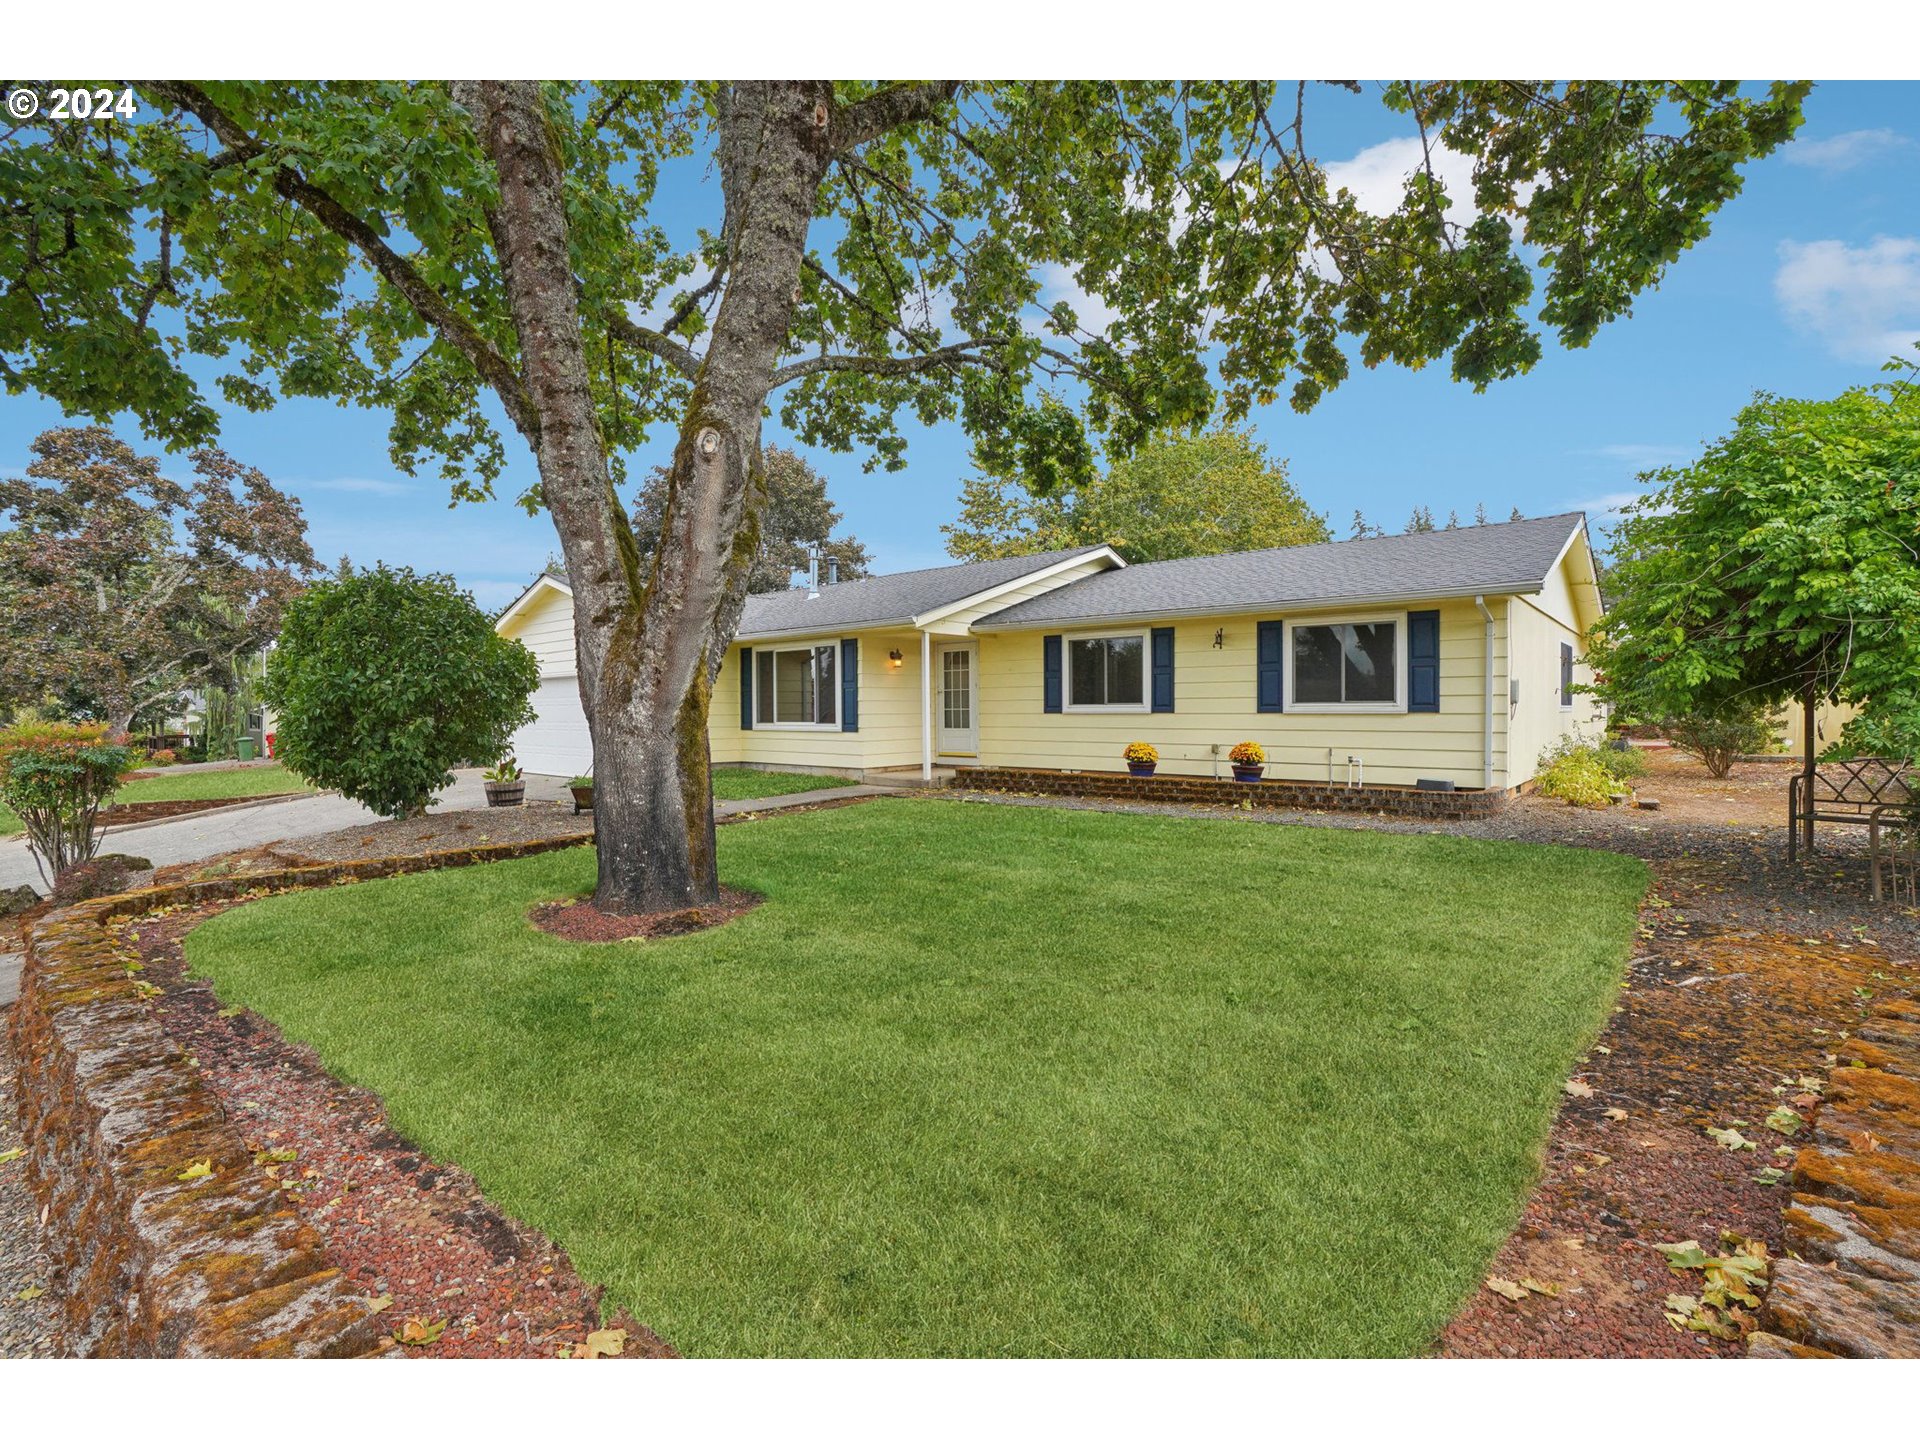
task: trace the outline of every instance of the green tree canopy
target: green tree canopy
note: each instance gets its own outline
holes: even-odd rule
[[[163,475],[159,458],[141,455],[103,428],[58,428],[36,437],[24,478],[0,478],[0,594],[0,707],[22,709],[45,704],[105,721],[122,734],[150,707],[165,712],[188,687],[229,681],[244,656],[255,652],[276,634],[284,607],[316,568],[300,506],[259,472],[214,449],[197,450],[190,459],[196,478],[190,486]]]
[[[838,561],[840,579],[858,579],[870,574],[870,558],[865,545],[853,536],[833,536],[843,516],[827,495],[827,481],[802,455],[790,449],[770,445],[765,452],[766,506],[761,523],[759,545],[748,578],[748,593],[763,593],[788,589],[796,572],[807,570],[810,559],[830,557]],[[671,477],[665,467],[657,467],[649,474],[636,501],[632,517],[635,539],[644,564],[658,546]]]
[[[960,521],[944,526],[949,553],[966,561],[1108,543],[1130,563],[1320,542],[1331,538],[1325,518],[1311,510],[1289,481],[1284,461],[1272,460],[1247,429],[1222,428],[1202,435],[1157,439],[1072,491],[1035,497],[1009,478],[978,477],[964,483]]]
[[[1865,707],[1845,733],[1848,744],[1896,757],[1920,756],[1920,389],[1905,381],[1852,389],[1829,401],[1801,401],[1762,395],[1739,413],[1734,429],[1690,465],[1652,473],[1657,488],[1627,514],[1617,533],[1608,584],[1611,606],[1592,651],[1602,693],[1624,712],[1650,717],[1726,714],[1791,699],[1836,697]]]
[[[276,754],[288,768],[318,786],[335,789],[387,817],[421,813],[434,792],[453,781],[453,767],[493,763],[503,756],[514,731],[534,718],[529,698],[539,682],[538,661],[522,643],[501,636],[472,600],[451,578],[381,565],[318,582],[288,608],[279,643],[269,657],[261,694],[278,711]]]

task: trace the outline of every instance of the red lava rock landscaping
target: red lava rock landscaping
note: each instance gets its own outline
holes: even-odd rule
[[[591,943],[682,936],[723,925],[761,904],[765,898],[754,892],[722,886],[718,905],[638,916],[606,914],[586,899],[554,902],[537,906],[529,912],[528,921],[544,932],[569,941]]]
[[[584,1283],[557,1245],[498,1212],[462,1170],[435,1163],[389,1126],[379,1097],[331,1078],[310,1050],[288,1043],[270,1023],[251,1012],[223,1010],[209,985],[185,975],[180,938],[231,901],[132,923],[131,930],[149,982],[160,987],[156,1007],[167,1032],[186,1050],[262,1172],[278,1180],[282,1193],[323,1238],[329,1257],[357,1287],[390,1301],[383,1314],[402,1354],[411,1356],[568,1357],[607,1346],[608,1332],[621,1331],[623,1357],[666,1357],[676,1352],[646,1327],[622,1315],[601,1321],[599,1293]]]
[[[1675,1327],[1666,1317],[1669,1294],[1701,1294],[1700,1270],[1673,1270],[1654,1244],[1693,1241],[1717,1255],[1725,1231],[1764,1244],[1772,1257],[1795,1248],[1782,1218],[1805,1115],[1816,1106],[1829,1068],[1876,1001],[1911,994],[1916,976],[1906,955],[1847,932],[1798,935],[1748,928],[1749,914],[1727,896],[1739,890],[1739,869],[1722,862],[1657,861],[1641,937],[1614,1017],[1576,1073],[1546,1149],[1544,1176],[1490,1270],[1489,1283],[1519,1288],[1518,1300],[1483,1288],[1444,1330],[1437,1349],[1448,1356],[1736,1356],[1756,1322],[1752,1312],[1734,1306],[1731,1339]],[[1752,1145],[1732,1150],[1707,1133],[1712,1126]]]

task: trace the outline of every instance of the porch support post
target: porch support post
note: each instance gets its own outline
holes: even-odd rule
[[[924,782],[931,784],[933,765],[931,652],[931,632],[922,629],[921,662],[922,739],[922,776]]]

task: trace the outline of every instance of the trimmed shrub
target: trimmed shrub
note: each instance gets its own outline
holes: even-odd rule
[[[71,867],[62,873],[52,887],[51,898],[56,905],[66,905],[118,893],[134,887],[138,878],[153,870],[152,862],[142,857],[108,854]]]
[[[133,748],[108,740],[104,724],[28,723],[0,731],[0,799],[20,818],[43,879],[55,884],[66,870],[92,859],[98,844],[97,815],[124,777],[138,762]]]
[[[1768,713],[1764,707],[1746,707],[1716,711],[1705,711],[1681,717],[1662,719],[1659,732],[1677,749],[1700,760],[1714,778],[1726,778],[1739,755],[1769,753],[1776,745],[1776,735]]]
[[[289,606],[261,688],[264,699],[278,713],[274,749],[286,767],[319,788],[337,790],[387,817],[422,813],[434,792],[452,782],[453,767],[503,754],[514,731],[534,718],[529,698],[539,682],[537,661],[524,645],[497,634],[485,614],[450,577],[379,566],[315,584]]]
[[[1648,768],[1648,761],[1644,751],[1624,741],[1614,741],[1602,746],[1597,753],[1600,763],[1615,780],[1628,781],[1644,775]]]
[[[1609,752],[1569,736],[1543,753],[1536,788],[1541,795],[1565,800],[1569,804],[1591,808],[1609,805],[1613,795],[1626,792],[1627,787],[1610,772],[1605,757]]]

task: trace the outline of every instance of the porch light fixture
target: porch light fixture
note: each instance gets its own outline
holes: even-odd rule
[[[888,659],[891,667],[895,669],[900,668],[903,662],[903,654],[898,648],[888,651]]]
[[[1213,642],[1213,648],[1221,650],[1224,646],[1224,627],[1216,628],[1216,632]]]

